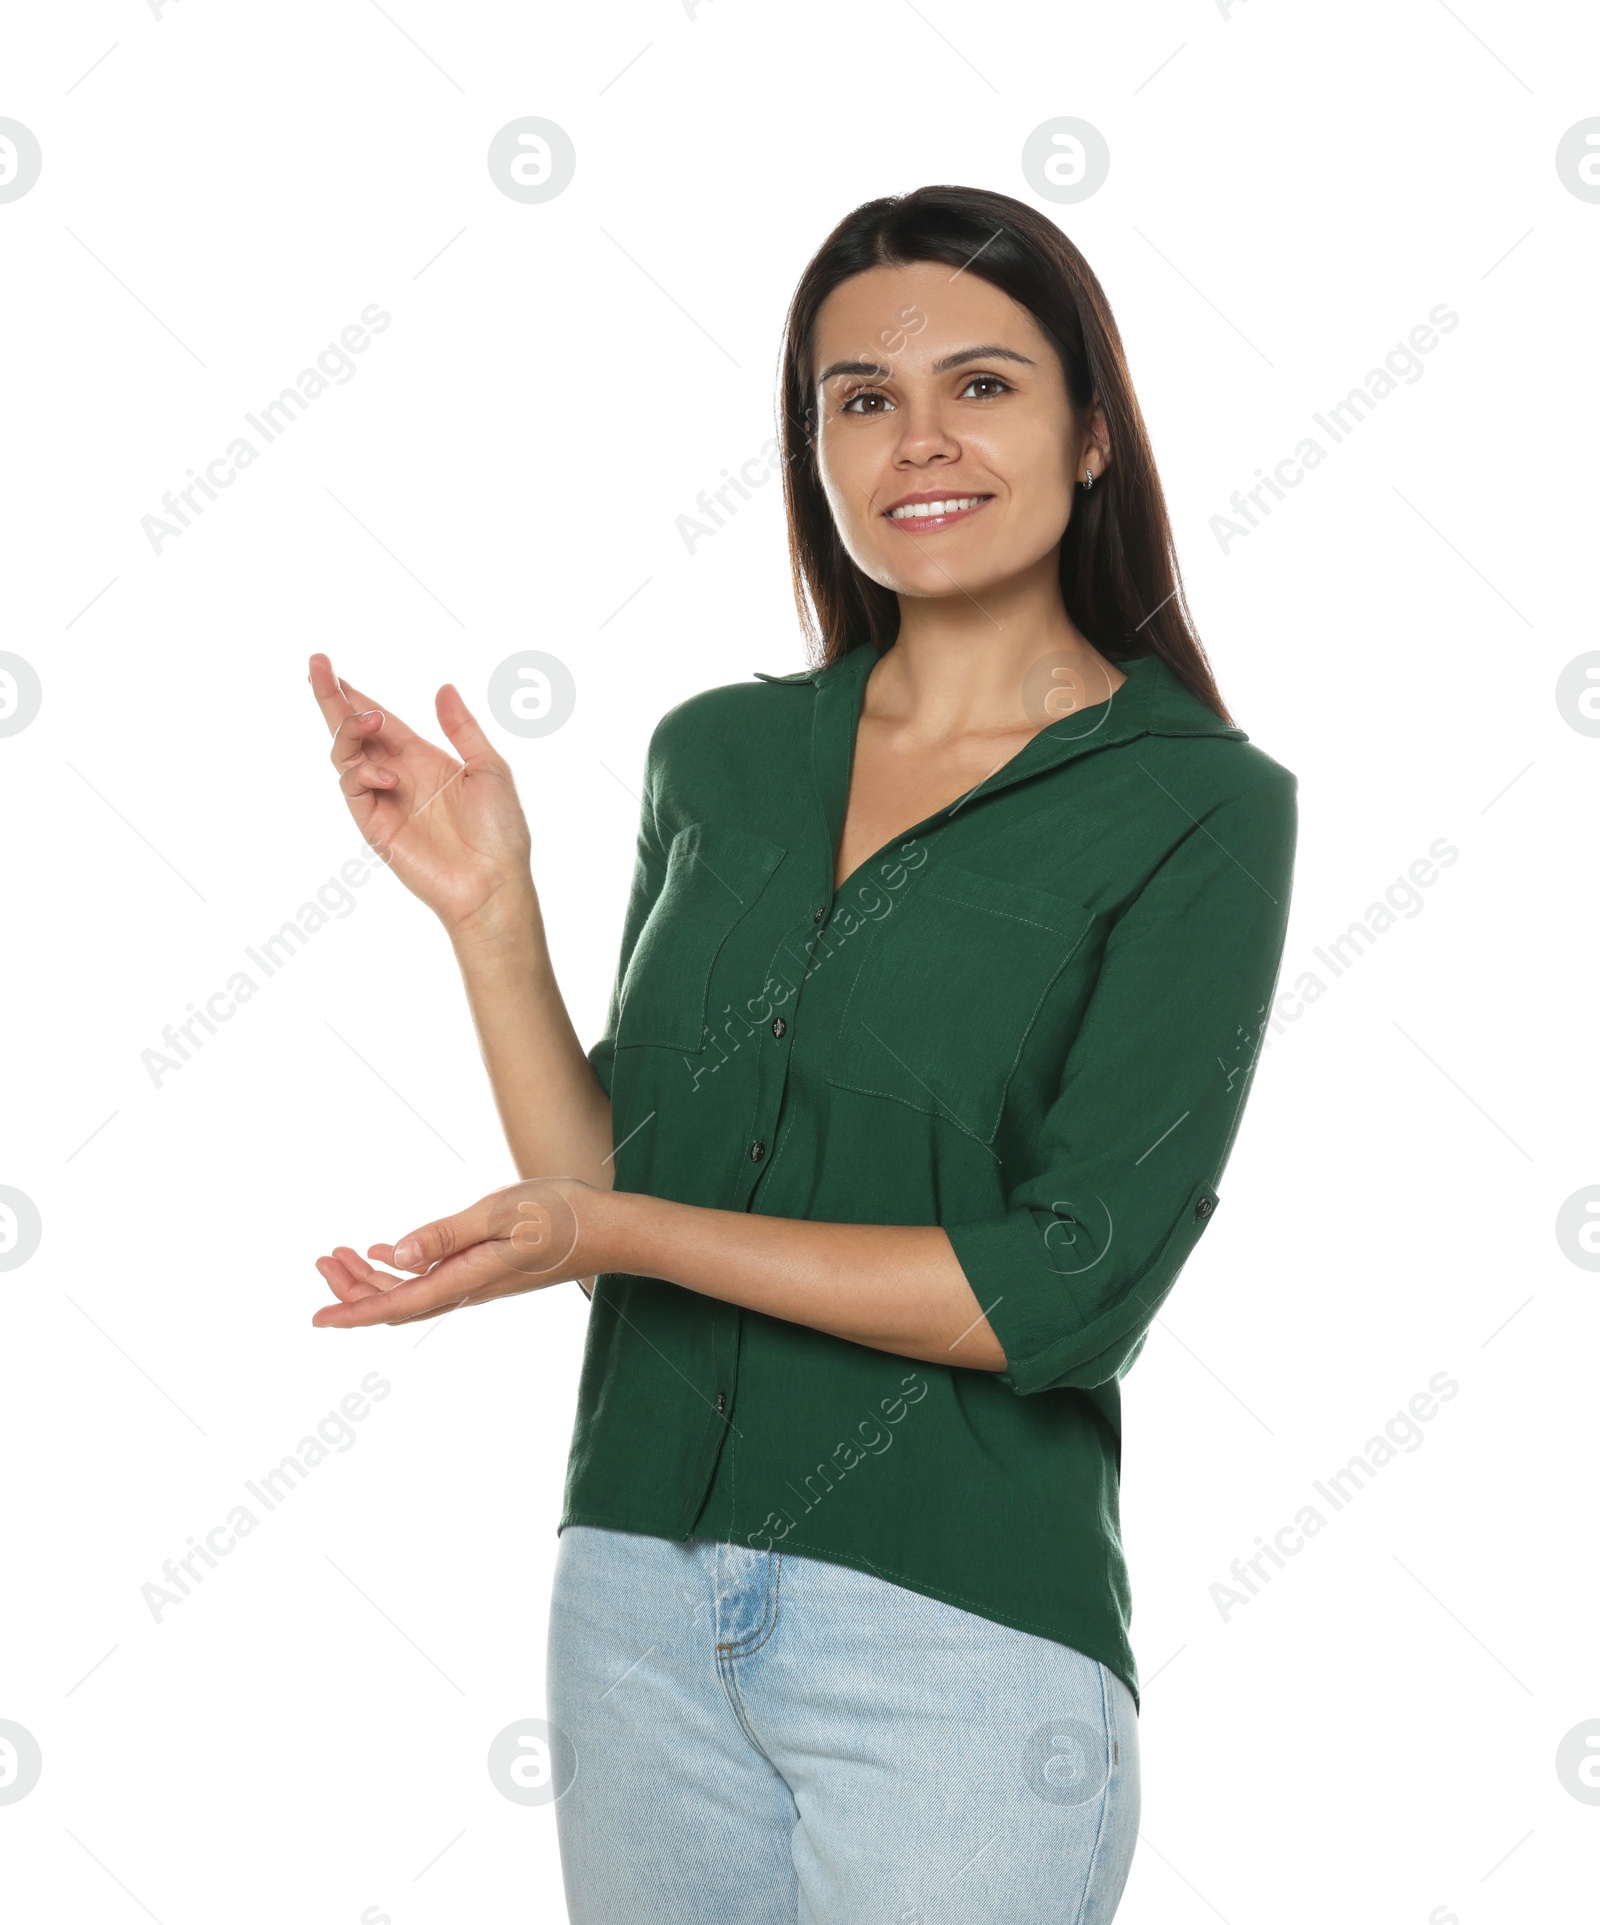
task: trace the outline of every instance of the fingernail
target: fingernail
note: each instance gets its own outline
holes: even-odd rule
[[[407,1240],[395,1247],[394,1254],[395,1267],[406,1268],[415,1268],[421,1254],[419,1245],[415,1241]]]
[[[370,722],[376,720],[380,722],[383,720],[381,712],[375,709],[365,712],[360,719],[364,722]]]

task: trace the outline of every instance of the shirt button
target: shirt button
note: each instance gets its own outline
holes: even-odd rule
[[[787,1028],[787,1021],[780,1016],[774,1019],[771,1027],[774,1038],[780,1039],[785,1035]]]
[[[823,921],[826,913],[826,909],[825,905],[818,905],[813,912],[813,919],[814,923],[819,924]]]
[[[1214,1206],[1213,1200],[1208,1196],[1203,1195],[1196,1204],[1194,1215],[1196,1220],[1203,1221],[1210,1215]]]
[[[716,1400],[716,1410],[720,1413],[726,1410],[726,1394],[722,1392],[718,1392]]]
[[[751,1144],[749,1151],[749,1158],[754,1163],[758,1163],[763,1159],[766,1152],[766,1146],[764,1141],[757,1141]]]

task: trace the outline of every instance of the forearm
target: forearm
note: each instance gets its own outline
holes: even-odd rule
[[[504,1133],[520,1176],[571,1175],[606,1189],[613,1179],[611,1106],[578,1040],[552,969],[537,900],[531,889],[495,905],[492,915],[450,933]]]
[[[942,1228],[818,1223],[697,1207],[623,1191],[589,1199],[588,1223],[580,1216],[580,1257],[585,1269],[656,1277],[705,1295],[872,1347],[919,1360],[998,1372],[1007,1362]]]

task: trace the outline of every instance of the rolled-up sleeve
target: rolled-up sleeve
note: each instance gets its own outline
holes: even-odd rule
[[[1195,820],[1116,922],[1107,939],[1100,974],[1063,1070],[1059,1091],[1021,1167],[1012,1155],[1003,1213],[946,1226],[950,1242],[1007,1360],[999,1381],[1020,1395],[1065,1388],[1091,1389],[1122,1376],[1138,1354],[1159,1309],[1217,1207],[1218,1189],[1241,1119],[1283,953],[1297,832],[1296,779],[1279,770]]]
[[[586,1056],[608,1098],[611,1094],[622,986],[645,923],[664,886],[667,860],[658,816],[663,734],[667,717],[653,735],[647,752],[634,868],[626,910],[618,966],[610,993],[605,1030]]]

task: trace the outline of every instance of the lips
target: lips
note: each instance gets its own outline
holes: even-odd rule
[[[943,491],[926,491],[901,498],[884,511],[884,518],[890,520],[897,529],[912,533],[932,532],[952,526],[980,512],[994,497],[980,492],[947,490]]]

